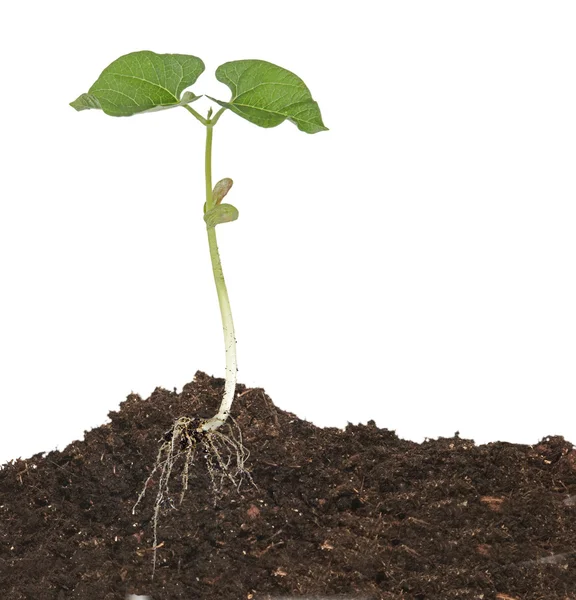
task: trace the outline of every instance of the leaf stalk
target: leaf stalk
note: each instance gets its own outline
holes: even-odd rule
[[[186,109],[197,119],[204,125],[208,125],[208,121],[197,112],[197,111],[187,104],[185,104],[182,106]]]

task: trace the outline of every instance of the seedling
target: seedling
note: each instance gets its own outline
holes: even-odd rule
[[[327,130],[322,121],[320,110],[303,81],[290,71],[265,61],[257,60],[241,60],[224,63],[216,71],[216,78],[230,88],[233,97],[227,102],[208,97],[220,107],[216,113],[210,108],[205,118],[190,106],[201,97],[186,89],[194,84],[205,68],[203,61],[195,56],[176,54],[158,54],[148,51],[139,51],[122,56],[109,65],[87,92],[70,104],[75,110],[98,109],[108,115],[118,117],[178,107],[183,107],[205,127],[205,180],[206,196],[203,210],[207,231],[210,255],[222,320],[226,360],[224,393],[218,412],[209,419],[180,417],[163,439],[153,473],[160,468],[161,474],[155,512],[155,525],[160,507],[169,500],[168,483],[175,458],[184,452],[185,462],[182,475],[183,493],[187,488],[189,466],[198,443],[212,457],[208,467],[213,483],[215,470],[235,480],[235,474],[242,474],[246,452],[238,436],[221,434],[218,430],[227,421],[235,393],[237,373],[236,342],[230,304],[218,249],[215,229],[217,225],[238,220],[239,212],[235,206],[222,202],[232,187],[232,179],[225,178],[212,185],[212,151],[213,129],[226,109],[260,127],[271,128],[288,119],[302,131],[311,134]],[[236,453],[236,471],[231,471],[228,460],[222,451]],[[156,548],[156,528],[153,541]]]

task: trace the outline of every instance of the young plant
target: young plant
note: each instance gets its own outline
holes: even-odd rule
[[[181,502],[188,485],[188,469],[198,445],[203,448],[209,474],[216,493],[226,477],[236,484],[247,472],[243,467],[248,454],[243,446],[240,431],[226,435],[217,430],[228,420],[235,392],[237,375],[236,342],[230,304],[218,249],[215,229],[217,225],[238,219],[238,210],[233,205],[223,202],[233,183],[230,178],[225,178],[212,185],[212,151],[213,129],[226,109],[260,127],[271,128],[288,119],[302,131],[311,134],[327,130],[323,123],[318,105],[301,79],[286,69],[262,60],[241,60],[224,63],[216,71],[216,78],[229,87],[232,95],[229,101],[223,101],[210,97],[219,107],[215,115],[211,107],[205,118],[190,106],[201,97],[186,89],[193,85],[205,68],[202,60],[194,56],[177,54],[159,54],[149,51],[139,51],[122,56],[108,66],[86,93],[79,96],[71,105],[75,110],[100,109],[107,115],[119,117],[183,106],[206,129],[205,150],[205,199],[203,210],[207,231],[210,256],[223,325],[226,363],[225,389],[218,412],[209,419],[179,417],[163,438],[154,467],[136,503],[140,502],[155,472],[160,471],[154,514],[153,564],[156,565],[157,525],[160,508],[172,504],[168,484],[175,460],[183,455]]]
[[[226,178],[212,186],[212,147],[213,129],[226,109],[260,127],[275,127],[287,119],[292,122],[302,131],[311,134],[327,130],[322,121],[320,110],[303,81],[290,71],[262,60],[241,60],[224,63],[216,71],[216,78],[230,88],[232,96],[228,102],[209,97],[221,107],[214,115],[211,107],[205,119],[189,105],[202,97],[185,89],[194,84],[205,68],[203,61],[195,56],[176,54],[159,54],[149,51],[140,51],[121,56],[107,67],[88,91],[70,104],[75,110],[101,109],[105,114],[118,117],[178,107],[183,107],[206,127],[205,158],[205,176],[206,198],[204,205],[204,219],[206,223],[210,254],[223,325],[226,362],[225,390],[217,415],[198,424],[199,431],[214,431],[224,424],[229,414],[235,392],[237,372],[236,345],[231,309],[218,249],[215,228],[219,224],[236,220],[239,213],[233,205],[222,202],[232,186],[232,179]]]

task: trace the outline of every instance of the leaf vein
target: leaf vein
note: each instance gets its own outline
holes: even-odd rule
[[[285,114],[278,111],[266,109],[267,108],[255,107],[250,105],[239,103],[233,102],[232,106],[258,110],[272,114],[281,116],[289,119],[294,117],[293,115]],[[305,119],[300,118],[297,120],[315,125],[318,124],[313,121]]]
[[[129,79],[133,79],[144,82],[160,89],[164,90],[177,100],[179,99],[174,95],[172,91],[161,85],[155,83],[143,78],[132,75],[130,75],[119,73],[110,73],[114,76],[124,77]],[[115,91],[114,89],[109,91]]]

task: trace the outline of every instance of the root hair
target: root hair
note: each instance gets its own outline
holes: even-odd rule
[[[194,463],[198,450],[204,459],[212,487],[214,503],[225,494],[225,482],[228,480],[238,492],[244,480],[248,480],[256,488],[251,475],[245,466],[250,454],[247,448],[243,445],[241,430],[233,417],[228,417],[232,424],[226,422],[227,432],[223,433],[219,430],[205,431],[201,430],[202,420],[197,418],[179,417],[161,439],[155,463],[132,509],[133,515],[145,495],[148,488],[154,485],[154,474],[160,472],[153,512],[152,579],[157,565],[158,531],[159,520],[162,511],[177,508],[170,493],[170,482],[175,465],[179,459],[183,462],[180,475],[181,489],[178,500],[178,506],[182,503],[189,485],[190,466]]]

